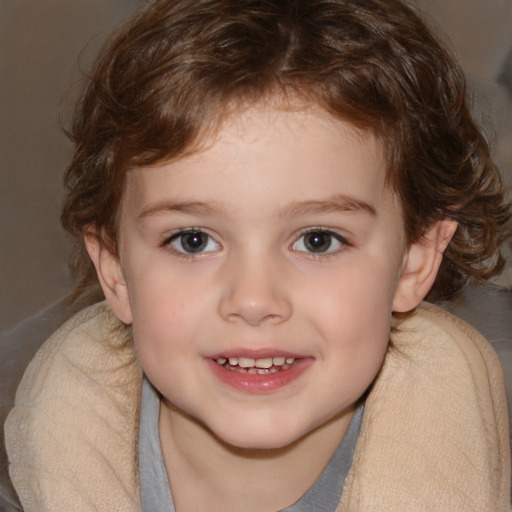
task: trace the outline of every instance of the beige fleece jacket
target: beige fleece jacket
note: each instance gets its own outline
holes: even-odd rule
[[[348,476],[337,512],[438,512],[492,512],[509,511],[510,457],[507,416],[502,373],[496,356],[485,340],[467,324],[434,306],[422,304],[413,315],[401,322],[392,337],[393,345],[367,398],[365,413],[352,468]],[[105,304],[101,303],[84,310],[64,325],[45,343],[29,366],[18,389],[15,406],[7,419],[5,430],[11,477],[26,512],[140,511],[137,457],[137,435],[141,385],[141,372],[135,356],[128,328],[120,324]]]

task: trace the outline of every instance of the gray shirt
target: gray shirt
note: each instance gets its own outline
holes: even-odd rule
[[[158,394],[148,380],[144,378],[142,391],[139,440],[139,465],[142,512],[175,512],[173,501],[168,480],[159,438],[158,423],[160,400]],[[363,404],[356,411],[345,436],[332,458],[313,486],[294,504],[282,510],[281,512],[334,512],[339,503],[345,478],[351,466],[356,443],[359,435],[363,413]]]

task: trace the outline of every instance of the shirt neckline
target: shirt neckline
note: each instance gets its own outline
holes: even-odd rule
[[[160,443],[158,428],[158,422],[160,407],[160,398],[158,393],[144,376],[142,386],[139,438],[139,467],[140,489],[142,512],[150,512],[159,511],[176,512],[173,501]],[[345,479],[351,467],[354,453],[361,426],[365,404],[360,404],[354,414],[346,434],[333,456],[326,467],[312,486],[297,502],[278,512],[309,512],[313,509],[317,512],[334,512],[340,501]]]

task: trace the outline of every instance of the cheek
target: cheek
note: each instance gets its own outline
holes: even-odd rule
[[[392,317],[392,303],[396,282],[389,272],[385,273],[360,271],[353,268],[345,276],[339,275],[337,279],[324,284],[324,293],[315,294],[314,300],[303,306],[305,311],[309,311],[309,317],[326,342],[327,355],[334,365],[342,366],[355,380],[361,373],[363,379],[372,378],[379,368],[387,349]]]
[[[316,281],[310,284],[309,293],[303,294],[303,308],[315,312],[314,316],[319,317],[324,324],[345,330],[350,326],[356,327],[363,332],[367,330],[387,326],[390,320],[394,295],[398,281],[398,266],[386,267],[384,265],[366,264],[361,257],[356,264],[349,264],[335,272],[322,276],[316,276]]]
[[[140,273],[132,272],[127,281],[131,305],[134,318],[134,324],[149,324],[149,328],[153,324],[157,325],[166,324],[183,324],[188,316],[194,316],[196,310],[200,308],[205,289],[204,283],[200,279],[196,279],[185,273],[179,271],[176,267],[157,260],[144,265],[136,266],[142,269]]]
[[[167,303],[159,302],[157,298],[153,303],[154,307],[148,302],[136,309],[133,326],[133,340],[138,359],[144,372],[155,386],[166,395],[168,390],[178,386],[183,377],[181,373],[184,368],[190,367],[191,348],[197,338],[197,333],[190,327],[191,323],[189,319],[183,312],[186,308],[179,302]]]
[[[150,296],[144,297],[140,295],[134,299],[132,304],[133,318],[133,333],[136,344],[141,343],[145,346],[149,345],[164,351],[177,350],[180,345],[180,340],[186,341],[194,337],[194,332],[197,328],[198,323],[197,318],[200,314],[200,308],[197,302],[189,301],[185,298],[178,298],[169,293],[161,294],[154,293]]]
[[[324,334],[331,342],[326,353],[327,363],[334,378],[337,389],[343,389],[352,402],[359,398],[373,381],[380,369],[388,349],[391,323],[391,314],[385,309],[374,304],[368,304],[367,308],[346,309],[337,315],[337,320],[330,325],[330,332]]]
[[[203,279],[194,279],[187,275],[175,273],[154,266],[150,272],[146,271],[143,276],[134,276],[130,283],[130,297],[133,319],[133,334],[136,348],[143,368],[145,363],[155,367],[162,364],[184,359],[194,346],[198,346],[207,333],[206,329],[208,325],[212,325],[212,295],[214,291],[212,286],[207,286]]]

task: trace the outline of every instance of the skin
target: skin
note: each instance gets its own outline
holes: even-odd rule
[[[158,428],[171,487],[177,510],[275,510],[293,504],[314,482],[344,437],[356,403],[377,375],[387,350],[393,311],[406,312],[416,307],[430,288],[455,226],[450,220],[437,223],[421,241],[406,247],[400,204],[384,182],[385,168],[379,141],[316,109],[282,109],[267,107],[250,109],[228,119],[205,149],[183,159],[128,172],[121,207],[119,229],[119,260],[107,250],[93,233],[86,234],[86,244],[111,307],[122,321],[133,326],[134,342],[140,363],[150,381],[163,395]],[[238,355],[247,357],[295,356],[297,367],[268,376],[247,378],[220,367],[216,360]]]

